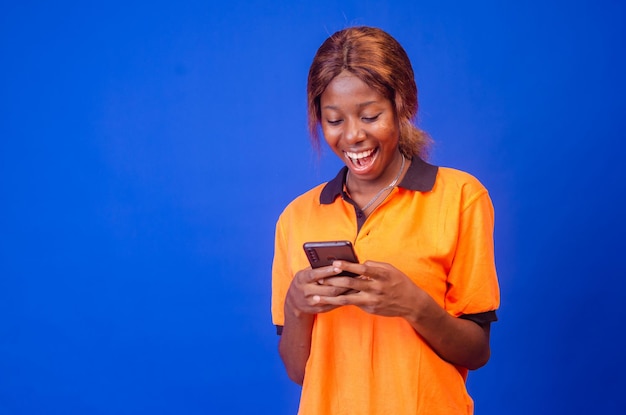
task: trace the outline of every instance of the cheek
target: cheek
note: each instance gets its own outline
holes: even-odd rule
[[[397,128],[396,124],[392,122],[384,122],[386,123],[381,123],[376,126],[375,130],[372,130],[372,133],[377,136],[380,140],[387,141],[395,141],[399,140],[400,134],[399,128]]]
[[[336,146],[339,140],[339,134],[335,131],[331,129],[326,128],[322,128],[322,133],[325,140],[328,145],[332,148]]]
[[[326,132],[322,131],[325,140],[327,144],[331,151],[341,159],[344,157],[343,151],[339,147],[339,143],[340,139],[339,134],[331,132]]]

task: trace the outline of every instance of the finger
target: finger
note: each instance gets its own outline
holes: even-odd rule
[[[386,269],[388,264],[371,261],[367,261],[360,264],[337,260],[333,262],[334,269],[337,274],[343,271],[350,272],[358,275],[362,279],[382,279],[388,271]]]
[[[340,306],[352,304],[346,299],[350,295],[328,296],[321,296],[317,295],[312,297],[312,302],[313,300],[315,306],[323,306],[327,307],[331,306],[334,308]]]
[[[331,277],[324,280],[324,285],[328,287],[335,287],[345,289],[352,289],[356,288],[357,281],[362,281],[360,276],[358,277],[336,276],[335,277]]]
[[[314,269],[310,268],[310,267],[297,272],[296,276],[300,282],[309,284],[314,283],[323,284],[325,279],[332,276],[337,275],[334,271],[332,266],[323,267]]]
[[[331,297],[326,297],[319,295],[315,295],[310,297],[306,307],[305,306],[306,312],[313,314],[323,313],[331,311],[337,308],[339,306],[331,304],[327,301],[324,301],[325,298],[333,298]]]
[[[341,295],[346,293],[351,288],[340,285],[334,285],[326,283],[326,285],[311,285],[307,288],[306,293],[306,297],[312,298],[315,296],[319,296],[332,297]],[[328,281],[333,279],[333,278],[326,280]]]
[[[366,266],[363,264],[347,262],[348,261],[335,260],[332,265],[335,275],[345,271],[358,275],[362,275],[366,270]]]

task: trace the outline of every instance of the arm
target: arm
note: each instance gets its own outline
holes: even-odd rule
[[[290,379],[296,383],[302,385],[304,378],[305,367],[310,353],[311,339],[312,331],[315,315],[311,314],[302,313],[294,309],[288,298],[285,307],[285,321],[282,334],[279,341],[279,353]]]
[[[411,325],[430,345],[444,360],[471,370],[478,369],[486,364],[490,356],[490,324],[481,325],[472,321],[452,316],[442,308],[424,291],[418,290],[416,297],[418,306],[412,311],[403,316]]]
[[[302,385],[304,378],[306,364],[310,353],[313,324],[317,313],[329,312],[338,306],[327,304],[320,304],[315,300],[321,296],[333,297],[344,293],[347,289],[320,284],[327,278],[336,275],[331,266],[313,270],[309,268],[298,272],[293,279],[286,296],[284,307],[284,322],[282,334],[279,343],[279,353],[290,379],[296,383]]]
[[[341,261],[335,261],[335,273],[344,270],[361,274],[361,278],[338,277],[325,280],[323,284],[357,290],[358,292],[335,297],[318,296],[313,299],[320,304],[345,305],[354,305],[371,314],[400,317],[404,318],[441,358],[453,364],[475,370],[487,363],[490,355],[489,340],[489,325],[481,326],[474,322],[452,316],[435,302],[427,293],[416,285],[404,274],[390,264],[368,261],[363,264],[353,264]]]
[[[499,297],[495,266],[493,244],[493,206],[483,186],[469,185],[462,188],[466,193],[457,226],[458,234],[454,239],[457,243],[454,250],[454,257],[447,275],[447,289],[445,298],[435,300],[405,274],[390,264],[370,261],[360,264],[352,264],[342,261],[335,261],[336,272],[344,270],[360,274],[362,278],[350,279],[340,277],[326,280],[324,284],[331,284],[360,291],[337,298],[319,298],[320,303],[341,305],[354,304],[369,313],[387,316],[403,317],[441,358],[453,364],[473,369],[483,366],[490,357],[489,336],[489,324],[480,324],[454,316],[468,310],[484,311],[497,309],[499,302]],[[446,310],[438,304],[447,304]],[[464,301],[471,299],[471,305]]]

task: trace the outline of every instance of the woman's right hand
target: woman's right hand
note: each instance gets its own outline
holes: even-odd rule
[[[338,307],[337,305],[325,304],[319,304],[320,297],[335,297],[346,293],[351,288],[334,285],[325,285],[325,281],[335,277],[337,272],[332,266],[313,269],[308,268],[298,271],[294,277],[289,288],[286,298],[286,304],[298,318],[301,313],[310,314],[314,314],[328,312]]]

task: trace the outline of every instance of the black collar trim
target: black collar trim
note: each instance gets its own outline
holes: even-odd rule
[[[425,192],[431,191],[434,185],[439,167],[427,163],[418,157],[414,157],[404,177],[398,186],[410,190]],[[342,195],[348,169],[345,165],[339,172],[336,177],[327,183],[322,190],[320,197],[320,204],[331,204],[338,196]]]

